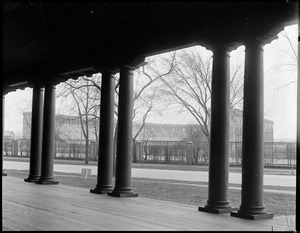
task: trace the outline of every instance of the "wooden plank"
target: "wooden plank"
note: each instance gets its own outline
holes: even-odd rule
[[[255,221],[236,218],[226,214],[221,215],[199,212],[197,206],[186,205],[162,201],[139,197],[135,198],[119,198],[89,193],[89,189],[62,185],[40,185],[25,182],[21,179],[10,177],[3,177],[2,203],[3,211],[3,223],[2,230],[10,231],[45,230],[116,230],[178,230],[182,231],[191,230],[201,231],[206,230],[222,231],[226,230],[231,231],[249,231],[294,230],[294,226],[288,225],[285,217],[276,217],[273,219]],[[295,219],[295,217],[288,216],[289,219]]]

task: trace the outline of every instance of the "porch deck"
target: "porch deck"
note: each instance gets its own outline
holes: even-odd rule
[[[130,231],[134,230],[161,231],[167,230],[194,231],[279,231],[295,230],[294,226],[289,226],[288,221],[296,218],[293,216],[285,216],[264,220],[248,220],[232,217],[228,214],[217,215],[198,211],[198,207],[187,205],[155,200],[140,197],[134,198],[117,198],[104,195],[90,194],[89,189],[60,185],[40,185],[25,182],[21,179],[7,176],[2,178],[2,209],[3,213],[2,222],[2,231],[45,231],[52,231],[57,230],[62,231],[95,230],[121,230]]]

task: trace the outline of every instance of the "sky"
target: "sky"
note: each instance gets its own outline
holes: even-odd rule
[[[297,84],[297,67],[294,67],[286,65],[295,61],[291,47],[287,39],[280,34],[279,38],[264,46],[264,96],[265,119],[274,120],[274,140],[295,140],[296,136]],[[22,124],[23,118],[22,113],[25,111],[31,111],[32,95],[32,88],[28,88],[9,93],[5,95],[5,131],[11,130],[18,136],[22,136],[22,132],[23,128]],[[187,113],[173,115],[170,120],[170,115],[161,116],[157,115],[150,120],[153,123],[162,123],[197,124],[197,122]],[[291,39],[291,43],[295,46],[297,52],[298,25],[293,25],[285,28],[286,31]],[[245,47],[241,46],[236,50],[231,52],[231,62],[236,62],[236,60],[244,51]],[[202,48],[203,52],[211,53],[212,52]]]

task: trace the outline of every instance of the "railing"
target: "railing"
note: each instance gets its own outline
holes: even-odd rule
[[[209,159],[209,155],[207,143],[202,142],[180,141],[182,142],[159,141],[138,141],[134,147],[136,151],[133,154],[136,162],[172,163],[185,164],[208,164]],[[292,142],[264,142],[264,160],[265,166],[278,166],[295,167],[296,163],[296,144]],[[55,142],[55,158],[82,160],[85,159],[85,142],[83,141],[70,140],[65,142]],[[30,157],[30,139],[22,139],[20,140],[4,140],[4,156],[21,157]],[[229,162],[233,165],[241,165],[242,159],[242,142],[230,142],[230,155]],[[96,161],[98,158],[98,141],[89,141],[88,150],[88,159]]]
[[[85,142],[77,140],[70,140],[66,142],[55,141],[55,158],[75,159],[80,160],[85,158]],[[20,139],[18,140],[4,140],[4,146],[3,150],[4,152],[4,156],[19,157],[30,157],[30,139]],[[89,141],[88,154],[89,160],[98,160],[98,141]]]

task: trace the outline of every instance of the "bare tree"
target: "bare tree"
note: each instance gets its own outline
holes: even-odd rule
[[[231,67],[230,74],[231,72],[230,83],[230,109],[237,108],[241,110],[243,109],[244,81],[244,50],[239,50],[237,56],[235,63],[232,62]]]
[[[278,116],[278,111],[285,111],[286,107],[280,107],[280,103],[277,103],[278,100],[289,103],[289,109],[296,108],[296,105],[290,105],[290,100],[294,99],[293,95],[297,96],[296,95],[297,89],[297,69],[298,65],[297,40],[297,29],[298,25],[293,25],[283,28],[285,29],[278,34],[278,40],[275,40],[270,44],[266,46],[269,55],[272,55],[269,65],[265,71],[265,84],[266,96],[268,101],[266,101],[265,108],[265,114],[272,118],[274,117],[275,123],[276,126],[276,118],[280,116]]]
[[[70,109],[78,113],[80,123],[81,131],[85,140],[85,164],[88,164],[89,148],[89,140],[91,132],[90,131],[90,122],[93,122],[98,117],[95,113],[99,112],[100,94],[98,89],[92,84],[90,82],[86,77],[82,77],[75,80],[71,79],[64,83],[60,93],[57,95],[60,97],[65,97],[71,96],[73,101],[69,105]]]
[[[142,138],[142,148],[143,148],[142,150],[145,155],[146,156],[142,158],[142,163],[145,159],[145,162],[148,158],[148,146],[149,138],[154,135],[152,134],[154,133],[153,130],[149,130],[151,131],[143,131]]]
[[[272,77],[279,75],[283,74],[284,73],[286,78],[290,78],[294,72],[297,72],[298,63],[297,42],[297,36],[293,37],[289,30],[285,29],[280,33],[277,35],[281,38],[282,38],[279,46],[281,47],[278,51],[278,48],[273,48],[280,53],[280,59],[270,67],[271,68],[265,72],[269,73],[267,72],[272,72]],[[278,87],[277,89],[280,89],[284,87],[292,85],[297,83],[297,79],[296,78],[292,78],[286,83]],[[271,45],[271,47],[278,46],[278,44],[274,44],[276,45]]]
[[[191,145],[192,159],[192,164],[197,164],[199,160],[203,160],[204,162],[208,156],[208,150],[209,146],[205,136],[203,132],[200,128],[196,128],[192,126],[189,126],[187,129],[187,137],[182,141],[186,141],[193,142]]]
[[[293,40],[286,30],[285,29],[282,33],[282,35],[288,45],[289,50],[284,50],[283,52],[287,54],[290,59],[288,60],[284,60],[286,61],[281,64],[279,64],[277,68],[282,71],[282,72],[287,71],[297,72],[298,62],[298,57],[297,50],[296,46],[297,46],[295,42],[297,40]],[[295,80],[288,81],[288,83],[281,86],[278,89],[282,88],[291,84],[296,84],[297,82],[296,78]]]
[[[172,73],[165,78],[161,78],[165,87],[160,90],[166,101],[172,101],[178,108],[178,112],[188,111],[196,120],[199,124],[205,136],[209,139],[209,129],[210,109],[211,93],[212,57],[203,57],[199,51],[195,48],[186,49],[170,53],[170,58],[165,58],[164,61],[169,64],[174,62],[174,68]],[[234,67],[231,79],[231,89],[230,106],[232,108],[242,103],[243,95],[243,76],[241,71],[243,67],[240,63]]]
[[[133,136],[133,162],[137,162],[136,145],[136,140],[139,135],[142,131],[146,124],[146,120],[151,113],[156,112],[162,112],[163,108],[161,108],[162,104],[161,100],[157,94],[157,90],[160,83],[158,81],[172,72],[174,67],[172,60],[168,67],[164,70],[158,70],[156,67],[156,60],[152,58],[148,58],[147,66],[142,66],[136,71],[135,76],[136,83],[134,89],[134,101],[133,122],[141,122],[140,127]]]
[[[153,102],[155,95],[155,90],[149,95],[142,97],[141,96],[139,101],[146,110],[143,114],[142,117],[142,122],[141,126],[136,132],[133,136],[133,162],[136,163],[137,161],[137,157],[136,140],[137,138],[143,129],[145,125],[148,114],[150,113],[153,107]],[[134,111],[133,119],[136,118],[137,114],[137,110],[141,108],[136,107],[135,106]],[[135,99],[135,102],[137,102],[137,99]]]
[[[100,100],[101,87],[100,80],[94,77],[82,77],[77,80],[70,80],[64,84],[66,85],[58,96],[72,96],[73,102],[71,109],[78,113],[80,119],[82,131],[87,143],[89,138],[89,122],[95,118],[99,118]],[[149,62],[147,67],[140,67],[135,73],[134,100],[133,122],[142,122],[141,128],[133,136],[133,143],[136,139],[144,127],[146,120],[151,111],[158,111],[153,108],[153,103],[161,101],[157,99],[156,90],[157,87],[153,84],[162,77],[170,73],[172,69],[172,66],[165,72],[150,73],[153,71],[153,62]],[[117,119],[118,113],[118,103],[119,81],[119,76],[118,74],[114,76],[116,80],[115,91],[115,116]],[[114,147],[114,151],[116,151],[117,133],[118,123],[115,124]],[[135,163],[136,160],[136,154],[134,149],[133,159]],[[88,149],[86,146],[86,164],[87,162],[87,157]],[[135,143],[132,144],[135,146]]]

